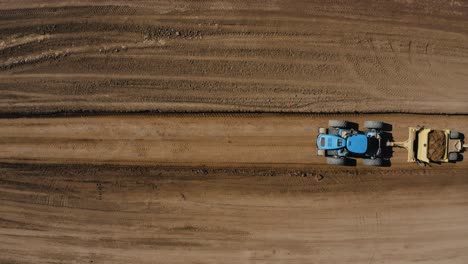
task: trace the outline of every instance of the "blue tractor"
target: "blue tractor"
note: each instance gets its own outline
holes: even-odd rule
[[[351,122],[339,120],[329,120],[329,128],[319,128],[319,134],[317,138],[317,146],[318,150],[317,155],[326,157],[329,165],[338,165],[342,166],[350,164],[351,158],[362,158],[364,165],[373,166],[384,166],[383,150],[386,146],[385,137],[385,123],[380,121],[365,121],[366,131],[360,131],[354,128]]]

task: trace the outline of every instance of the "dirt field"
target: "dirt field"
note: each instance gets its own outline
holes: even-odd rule
[[[407,152],[395,148],[388,167],[364,167],[360,160],[355,167],[326,166],[324,157],[316,157],[315,140],[318,126],[326,126],[328,119],[347,119],[362,124],[366,120],[381,120],[393,125],[392,138],[400,142],[408,137],[408,126],[451,128],[468,134],[468,2],[455,0],[333,1],[232,0],[228,1],[144,1],[60,1],[0,0],[0,264],[27,263],[278,263],[369,264],[383,263],[468,264],[468,161],[424,167],[406,163]]]
[[[4,114],[71,111],[183,111],[361,112],[468,113],[468,29],[467,3],[463,1],[295,1],[293,5],[288,1],[60,1],[41,2],[4,0],[0,2],[0,112]]]
[[[423,168],[415,164],[406,164],[406,151],[395,150],[390,168],[350,167],[338,168],[324,165],[324,158],[315,156],[314,140],[318,127],[326,123],[329,118],[351,119],[361,123],[367,119],[380,119],[394,124],[393,135],[395,140],[406,140],[408,126],[415,123],[468,131],[467,116],[375,115],[367,116],[259,115],[211,114],[213,115],[107,116],[67,118],[26,118],[1,120],[0,172],[0,236],[2,240],[0,262],[11,263],[217,263],[310,263],[310,259],[320,263],[464,263],[468,261],[466,250],[468,233],[467,214],[468,186],[467,163],[447,164]]]
[[[247,115],[237,114],[196,114],[186,115],[177,114],[173,115],[141,115],[62,118],[25,118],[0,120],[0,162],[28,163],[85,164],[154,165],[200,166],[221,167],[256,166],[273,166],[277,168],[296,167],[323,166],[325,158],[316,156],[315,138],[319,127],[327,126],[329,118],[348,119],[363,124],[365,120],[382,120],[393,125],[392,135],[395,141],[405,141],[408,137],[408,127],[417,125],[428,126],[436,129],[449,128],[459,131],[468,131],[468,118],[464,116],[387,115],[291,115],[251,114]],[[395,149],[392,159],[392,167],[417,167],[413,164],[407,164],[406,149]],[[449,166],[467,166],[468,162]]]
[[[0,178],[0,211],[1,263],[252,263],[332,263],[467,263],[468,212],[467,208],[468,188],[466,169],[411,169],[382,172],[350,169],[348,173],[332,171],[320,171],[324,178],[318,182],[313,175],[306,177],[275,171],[274,176],[265,170],[200,170],[152,167],[67,166],[57,165],[17,166],[2,164]]]

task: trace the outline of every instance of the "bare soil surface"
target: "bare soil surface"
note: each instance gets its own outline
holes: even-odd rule
[[[315,138],[318,134],[318,127],[327,127],[329,118],[352,120],[362,125],[366,120],[380,120],[393,125],[392,137],[394,141],[405,141],[408,136],[408,127],[419,125],[437,129],[450,128],[459,131],[468,131],[468,116],[385,115],[323,115],[221,114],[163,115],[158,116],[148,115],[128,115],[65,118],[24,118],[0,120],[0,162],[18,162],[70,164],[78,163],[144,165],[211,166],[227,167],[248,166],[274,166],[279,168],[290,167],[324,166],[325,158],[316,156]],[[416,164],[407,164],[407,153],[405,149],[395,149],[391,159],[392,167],[414,167]],[[466,163],[459,163],[450,166],[466,166]]]
[[[323,116],[319,115],[244,115],[224,114],[192,115],[147,116],[133,115],[65,118],[25,118],[0,120],[0,251],[0,263],[306,263],[466,263],[468,238],[468,182],[466,162],[420,167],[413,163],[406,163],[406,151],[395,148],[391,167],[382,168],[356,167],[332,167],[324,165],[324,158],[315,156],[314,140],[319,126],[325,126],[329,118],[353,120],[362,124],[366,120],[380,120],[394,124],[392,134],[395,140],[406,140],[409,125],[419,125],[468,131],[467,116],[371,115]]]
[[[433,263],[467,263],[468,211],[468,180],[465,169],[429,169],[417,168],[405,170],[373,171],[350,169],[340,171],[324,170],[316,171],[324,177],[318,182],[312,170],[308,176],[277,171],[242,169],[232,170],[194,169],[130,166],[48,165],[0,164],[0,237],[0,263],[285,263]]]
[[[293,1],[131,1],[15,1],[5,0],[0,2],[0,114],[84,111],[247,111],[292,112],[356,112],[468,113],[468,14],[466,1]]]
[[[455,0],[275,1],[255,0],[201,1],[132,1],[72,0],[62,1],[0,0],[0,183],[0,263],[325,263],[381,263],[468,264],[468,162],[437,164],[425,168],[408,162],[405,149],[393,149],[390,166],[379,168],[363,166],[359,160],[355,167],[329,167],[323,157],[316,157],[315,139],[318,127],[327,125],[328,119],[346,119],[363,124],[365,120],[379,120],[393,124],[393,140],[406,141],[409,126],[420,125],[437,129],[449,128],[468,133],[468,2]],[[233,114],[229,112],[268,112],[277,114]]]

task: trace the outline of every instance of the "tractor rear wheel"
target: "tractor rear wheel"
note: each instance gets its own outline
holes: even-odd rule
[[[382,166],[383,164],[383,160],[381,158],[377,158],[375,159],[365,159],[363,160],[363,164],[367,166]]]
[[[329,125],[330,127],[339,128],[349,128],[349,122],[344,120],[329,120]]]
[[[383,130],[385,126],[384,122],[380,121],[366,121],[364,124],[364,126],[368,129],[370,129]]]
[[[327,157],[327,164],[331,165],[344,166],[347,164],[347,158],[341,158]]]

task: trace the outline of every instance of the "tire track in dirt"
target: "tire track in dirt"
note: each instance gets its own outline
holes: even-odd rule
[[[219,259],[240,264],[250,261],[282,261],[286,258],[296,263],[308,263],[311,258],[327,261],[395,261],[411,262],[421,258],[418,262],[429,263],[433,259],[450,259],[452,263],[462,263],[466,259],[457,248],[464,244],[466,235],[465,207],[467,180],[462,169],[437,170],[431,169],[369,171],[358,169],[320,171],[326,175],[322,181],[287,170],[274,170],[275,175],[269,175],[272,171],[264,168],[226,169],[200,168],[200,173],[195,168],[123,166],[1,164],[0,190],[5,189],[5,182],[14,181],[8,188],[25,190],[33,194],[41,190],[33,186],[42,186],[47,189],[65,185],[73,196],[67,207],[57,207],[55,203],[37,204],[25,193],[2,192],[0,229],[2,260],[41,263],[49,261],[80,262],[91,259],[117,263],[150,262],[156,259],[167,259],[172,263],[183,263],[187,257],[214,263]],[[342,177],[338,186],[329,180],[332,175]],[[373,190],[372,184],[377,176],[380,188]],[[433,253],[428,258],[426,247],[434,247]],[[44,172],[47,182],[37,175]],[[26,251],[33,259],[22,257]],[[365,180],[356,183],[356,176]],[[434,209],[444,214],[433,214]],[[29,247],[18,247],[19,242]],[[102,195],[98,194],[100,183]],[[136,252],[131,249],[135,247],[140,249]]]
[[[243,166],[257,166],[317,168],[326,167],[324,158],[316,156],[315,140],[318,127],[325,126],[330,118],[351,120],[362,124],[366,120],[381,120],[393,125],[392,135],[394,140],[403,142],[407,138],[409,126],[423,126],[439,129],[448,128],[463,132],[468,131],[466,116],[396,115],[315,115],[217,114],[193,115],[134,115],[56,118],[21,118],[0,120],[1,128],[0,133],[2,149],[0,156],[1,161],[19,163],[29,162],[36,163],[60,163],[156,165],[230,167]],[[418,165],[406,163],[407,155],[405,150],[395,148],[391,157],[392,168],[410,168]],[[467,163],[462,162],[455,164],[433,165],[442,168],[465,168]],[[335,180],[340,184],[340,179]]]
[[[414,4],[382,3],[367,6],[357,2],[326,4],[315,2],[298,2],[294,8],[281,2],[271,3],[257,2],[253,3],[235,2],[225,3],[183,2],[179,4],[162,2],[155,3],[139,2],[125,7],[119,2],[109,2],[104,6],[48,6],[26,9],[3,6],[0,30],[0,64],[4,66],[0,71],[1,112],[7,113],[90,111],[195,111],[340,112],[373,112],[467,113],[468,95],[463,85],[468,81],[462,69],[467,67],[468,49],[463,4],[437,3]],[[410,7],[398,20],[388,11],[403,7]],[[174,78],[149,81],[152,76],[170,76]],[[121,74],[131,76],[132,81],[118,81]],[[89,74],[99,74],[103,77],[95,78]],[[348,8],[353,4],[360,8]],[[24,78],[27,74],[36,78]],[[256,80],[249,83],[244,80]]]

